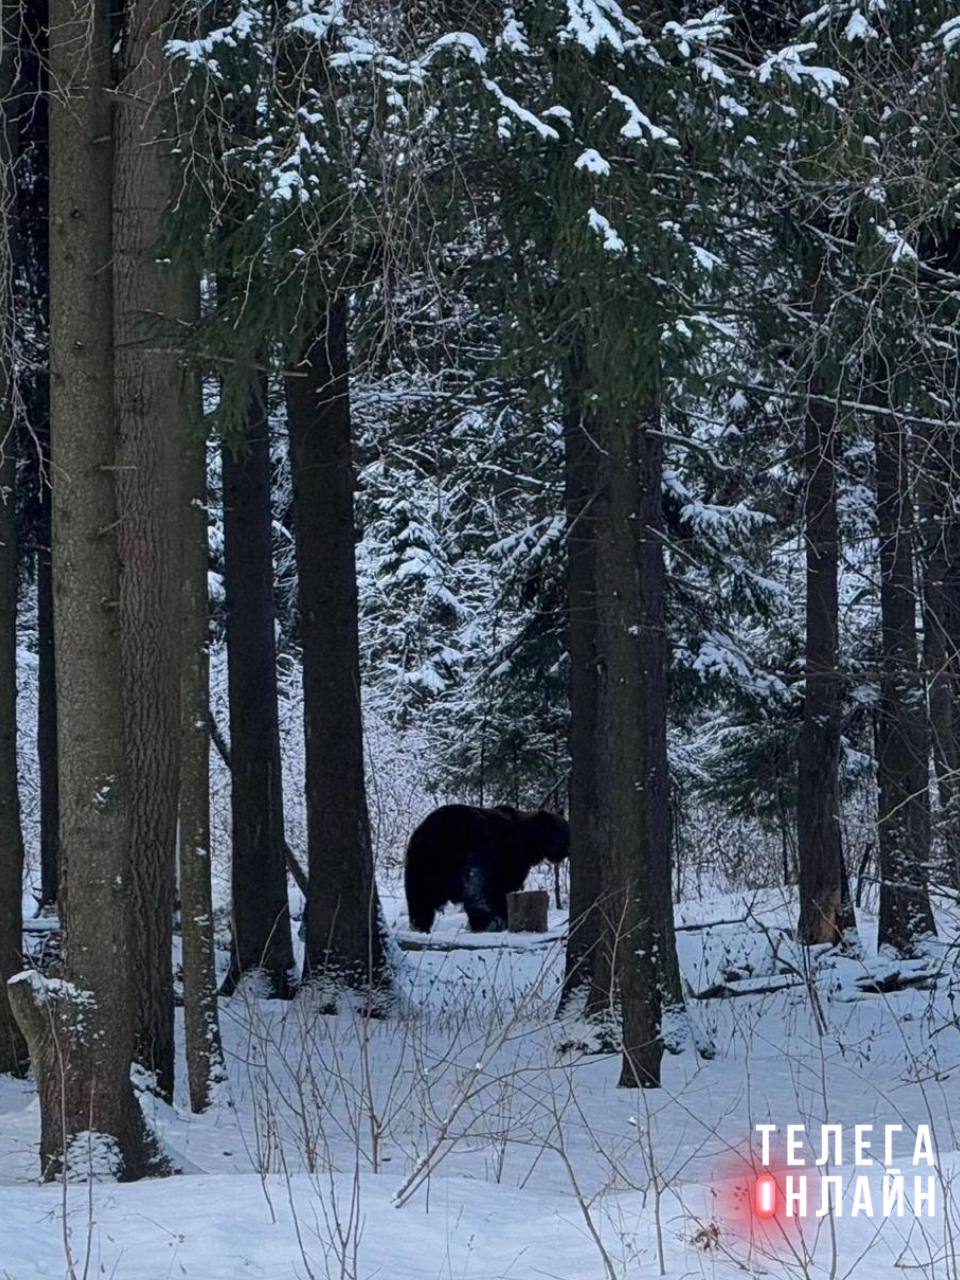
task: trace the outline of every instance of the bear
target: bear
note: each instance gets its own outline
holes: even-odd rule
[[[430,932],[438,909],[448,902],[464,905],[471,932],[504,931],[507,921],[506,894],[521,889],[532,867],[545,859],[557,864],[569,854],[569,823],[560,815],[546,811],[522,812],[508,805],[485,808],[463,804],[447,804],[431,812],[410,835],[405,858],[405,889],[411,929]]]

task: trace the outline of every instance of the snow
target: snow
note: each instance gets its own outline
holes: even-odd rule
[[[606,217],[592,207],[588,212],[588,221],[591,228],[602,236],[603,248],[612,253],[621,254],[625,253],[627,246]]]
[[[910,1152],[921,1124],[932,1126],[940,1195],[951,1195],[959,1165],[952,1116],[957,1109],[960,1039],[951,1010],[957,982],[948,948],[921,962],[936,976],[937,990],[866,996],[854,983],[865,972],[880,976],[889,962],[874,955],[875,916],[866,909],[859,920],[868,958],[858,962],[815,952],[813,978],[826,1028],[821,1034],[791,933],[797,905],[791,891],[769,890],[680,901],[678,949],[686,981],[695,992],[731,976],[753,995],[691,1002],[696,1027],[717,1049],[711,1062],[687,1052],[666,1058],[663,1090],[643,1093],[617,1089],[618,1057],[577,1046],[579,1024],[553,1017],[562,968],[564,914],[552,910],[549,935],[469,935],[461,912],[448,911],[438,922],[432,941],[451,950],[403,951],[400,1007],[390,1020],[367,1023],[351,1011],[320,1018],[304,1001],[282,1006],[247,994],[220,1002],[230,1082],[205,1116],[190,1116],[180,1082],[176,1107],[145,1099],[147,1114],[184,1174],[135,1184],[35,1185],[38,1107],[29,1082],[0,1079],[0,1275],[9,1280],[53,1280],[74,1271],[124,1280],[344,1277],[408,1280],[436,1277],[625,1280],[644,1275],[779,1280],[836,1274],[857,1280],[950,1276],[935,1260],[950,1248],[948,1217],[855,1218],[852,1182],[832,1230],[809,1221],[802,1238],[813,1259],[805,1273],[794,1270],[796,1237],[776,1238],[744,1220],[742,1197],[757,1149],[754,1124],[841,1124],[904,1125],[902,1150]],[[402,943],[424,939],[408,931],[395,880],[383,880],[385,912]],[[80,1135],[75,1152],[94,1151],[97,1176],[108,1174],[110,1152],[98,1135]],[[880,1205],[883,1169],[875,1164],[856,1197]],[[941,905],[945,937],[954,935],[958,919]]]
[[[439,52],[445,49],[450,49],[465,53],[468,58],[480,66],[487,60],[487,53],[480,41],[473,34],[466,32],[453,32],[444,34],[433,42],[426,56],[422,61],[428,63]]]
[[[844,32],[845,39],[850,42],[871,40],[878,38],[878,33],[858,8],[850,16]]]
[[[722,265],[722,260],[715,254],[700,245],[691,244],[690,248],[698,265],[704,270],[710,272]]]
[[[599,176],[607,176],[610,172],[609,162],[594,149],[590,148],[580,154],[573,166],[578,170],[585,170]]]
[[[307,0],[302,6],[305,12],[288,23],[288,30],[299,31],[318,40],[327,39],[336,28],[346,25],[345,0],[332,0],[321,10],[317,12]]]
[[[901,234],[892,219],[885,225],[877,225],[877,232],[881,239],[891,247],[891,260],[894,264],[917,259],[917,252]]]
[[[111,1135],[88,1130],[79,1132],[73,1136],[67,1146],[65,1158],[68,1181],[72,1179],[96,1182],[115,1182],[122,1167],[122,1159],[118,1144]]]
[[[559,135],[555,129],[546,123],[503,91],[501,87],[493,80],[484,77],[483,85],[512,116],[533,129],[545,140],[559,140]]]
[[[680,145],[678,140],[669,135],[666,131],[652,122],[631,97],[614,85],[608,85],[611,97],[626,109],[628,117],[627,123],[620,130],[621,135],[626,138],[639,141],[646,146],[647,136],[654,141],[660,141],[666,146],[676,148]]]
[[[960,16],[954,16],[943,23],[936,32],[936,38],[942,41],[943,47],[946,52],[952,51],[954,47],[960,45]]]
[[[837,90],[848,86],[848,80],[844,75],[829,67],[807,64],[802,60],[805,54],[815,51],[817,47],[815,43],[805,43],[787,47],[767,57],[761,64],[756,73],[759,83],[767,83],[775,72],[779,72],[796,85],[809,87],[820,97],[829,101]]]
[[[732,17],[722,6],[709,11],[701,17],[688,19],[682,22],[670,21],[665,24],[663,29],[664,35],[673,38],[677,43],[680,51],[684,57],[690,56],[691,46],[705,45],[720,39],[729,34]]]
[[[220,75],[214,55],[221,45],[231,50],[250,39],[261,23],[256,11],[241,9],[229,24],[210,33],[206,36],[195,40],[171,40],[167,42],[166,49],[168,56],[175,60],[181,59],[191,66],[204,64],[213,76]]]
[[[563,36],[580,44],[592,54],[596,53],[601,44],[607,43],[617,52],[624,52],[626,40],[639,38],[641,34],[639,29],[624,13],[620,5],[613,0],[567,0],[568,20],[563,30]]]
[[[504,47],[510,49],[513,53],[523,56],[530,54],[530,47],[522,25],[516,18],[512,10],[508,9],[500,39],[500,44]]]

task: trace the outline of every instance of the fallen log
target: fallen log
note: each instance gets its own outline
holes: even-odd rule
[[[768,994],[775,994],[804,984],[804,977],[792,974],[779,974],[760,978],[741,980],[733,982],[726,981],[718,982],[699,992],[693,992],[693,997],[698,1000],[704,1000]]]
[[[564,941],[563,934],[546,934],[522,943],[506,941],[490,941],[491,935],[478,934],[473,936],[484,941],[471,941],[469,937],[446,939],[397,935],[396,940],[401,950],[413,952],[436,952],[447,953],[457,951],[481,952],[486,951],[500,951],[521,952],[532,949],[537,949]],[[494,935],[501,938],[505,935]]]

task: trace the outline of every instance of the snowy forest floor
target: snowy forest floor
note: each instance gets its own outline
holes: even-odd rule
[[[956,1274],[951,1185],[960,1146],[952,1117],[960,1113],[960,1038],[955,1015],[955,951],[943,948],[932,989],[864,995],[854,981],[877,961],[842,961],[800,986],[769,994],[690,1002],[695,1019],[716,1044],[716,1058],[704,1062],[691,1051],[665,1059],[664,1088],[651,1093],[617,1089],[618,1057],[569,1049],[578,1029],[554,1018],[562,966],[561,940],[522,947],[514,937],[490,935],[466,949],[402,952],[399,958],[400,1005],[391,1019],[369,1022],[347,1008],[335,1017],[317,1016],[304,998],[284,1007],[245,993],[221,1003],[230,1079],[217,1106],[201,1117],[190,1115],[184,1093],[172,1109],[145,1098],[144,1105],[183,1174],[133,1185],[36,1185],[39,1111],[30,1082],[0,1081],[0,1278],[105,1276],[125,1280],[327,1277],[396,1280],[611,1280],[615,1277],[916,1277],[944,1280]],[[819,1133],[820,1122],[854,1124],[930,1124],[936,1141],[939,1183],[936,1217],[871,1218],[808,1219],[802,1230],[752,1227],[743,1200],[757,1146],[753,1124],[766,1121]],[[789,972],[794,903],[779,890],[680,904],[678,924],[734,921],[678,934],[682,965],[691,989],[701,991],[727,976]],[[394,929],[405,924],[395,882],[384,884],[385,909]],[[443,940],[454,943],[464,917],[450,911],[437,925]],[[874,922],[866,912],[860,917],[869,958]],[[944,914],[942,936],[956,937],[956,922]],[[870,1170],[878,1202],[882,1167]]]

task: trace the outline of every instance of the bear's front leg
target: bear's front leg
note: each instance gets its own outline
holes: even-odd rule
[[[501,932],[506,930],[507,922],[506,895],[496,895],[492,900],[478,897],[464,901],[464,907],[471,931],[476,932]]]

